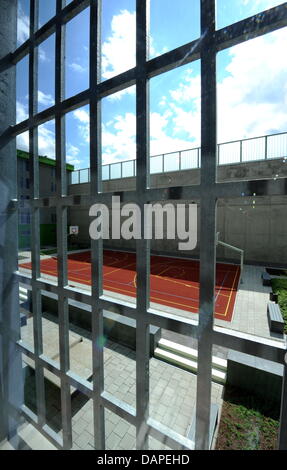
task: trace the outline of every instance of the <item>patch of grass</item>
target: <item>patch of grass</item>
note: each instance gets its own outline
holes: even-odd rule
[[[274,293],[278,294],[278,303],[281,310],[282,315],[284,322],[284,332],[287,333],[287,279],[283,279],[273,278],[275,279],[271,279],[271,283],[273,292]]]
[[[279,411],[278,406],[249,394],[243,391],[226,386],[219,429],[216,447],[217,450],[272,450],[277,448],[277,441],[279,425]]]

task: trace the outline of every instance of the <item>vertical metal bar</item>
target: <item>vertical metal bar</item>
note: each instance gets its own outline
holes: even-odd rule
[[[46,414],[45,405],[45,396],[44,373],[43,367],[39,364],[39,358],[43,352],[42,321],[41,290],[34,285],[32,291],[33,330],[34,337],[35,363],[37,409],[38,424],[44,427]],[[29,117],[32,121],[34,115],[37,114],[38,108],[38,50],[34,41],[34,35],[38,27],[38,0],[31,0],[30,5],[30,39],[29,64]],[[40,198],[39,181],[38,139],[38,128],[29,128],[30,178],[31,200]],[[35,282],[40,276],[40,209],[32,207],[31,247],[32,273],[32,278]]]
[[[268,136],[266,135],[264,140],[265,144],[265,148],[264,157],[266,161],[268,157]]]
[[[6,66],[0,71],[0,96],[1,101],[0,124],[0,215],[0,322],[1,326],[0,337],[0,441],[14,437],[19,423],[19,409],[23,402],[23,383],[21,354],[17,348],[16,343],[20,338],[19,293],[19,284],[15,273],[17,269],[18,241],[17,231],[18,221],[18,210],[10,203],[17,198],[17,169],[16,144],[14,138],[6,138],[9,127],[15,125],[16,117],[15,112],[16,82],[15,65],[8,61]],[[1,4],[0,27],[0,59],[7,57],[13,52],[16,46],[17,16],[17,0],[2,0]],[[11,409],[15,409],[15,415],[11,414]]]
[[[284,371],[282,385],[281,407],[280,416],[280,424],[279,435],[278,446],[279,450],[287,450],[287,353],[286,353],[284,361]]]
[[[182,156],[182,152],[180,150],[179,155],[179,171],[180,171],[182,166],[181,163]]]
[[[201,196],[200,207],[201,211],[200,230],[200,298],[198,340],[198,365],[196,411],[196,428],[195,445],[196,449],[209,450],[209,430],[211,397],[212,341],[214,306],[214,298],[216,251],[216,200],[214,191],[216,180],[216,150],[217,146],[216,129],[216,53],[214,37],[215,27],[215,0],[201,0],[201,34],[204,38],[201,59],[201,133],[202,147],[201,170]]]
[[[95,449],[100,450],[105,450],[105,414],[101,396],[104,390],[104,347],[102,343],[103,333],[103,311],[99,306],[99,299],[103,293],[103,284],[102,280],[103,266],[103,240],[91,240],[91,247],[92,275],[92,315],[93,372],[93,387],[94,395],[93,400],[94,422],[94,431]],[[101,137],[101,101],[97,93],[98,87],[101,77],[101,24],[102,2],[98,0],[91,0],[90,11],[90,162],[91,174],[90,193],[93,201],[96,201],[97,196],[102,190],[102,160]]]
[[[240,140],[240,163],[242,163],[243,153],[243,142],[244,141]]]
[[[150,163],[149,140],[149,92],[147,75],[146,70],[146,62],[148,57],[149,17],[149,0],[137,0],[136,5],[136,66],[137,70],[136,83],[136,111],[137,115],[136,119],[137,123],[136,135],[137,151],[137,160],[136,164],[137,170],[136,184],[138,197],[138,203],[141,209],[141,225],[142,235],[141,240],[137,240],[136,250],[137,264],[137,308],[136,331],[136,445],[137,449],[148,449],[148,431],[147,422],[149,414],[149,325],[146,318],[146,312],[149,307],[150,295],[150,244],[149,240],[145,240],[143,235],[144,227],[144,205],[142,197],[146,189],[150,187]]]
[[[197,151],[197,167],[199,170],[200,166],[200,148],[198,148]]]
[[[61,198],[67,194],[67,177],[65,147],[65,118],[58,109],[61,102],[64,98],[65,86],[65,25],[61,23],[61,12],[65,5],[67,0],[57,0],[56,7],[56,15],[55,68],[55,100],[56,110],[55,121],[56,143],[56,170],[57,192],[57,238],[58,268],[58,287],[63,288],[68,284],[67,269],[67,207],[62,206]],[[70,368],[69,353],[69,310],[67,297],[60,291],[58,298],[59,335],[60,357],[61,381],[61,403],[63,438],[63,445],[66,450],[72,447],[72,421],[71,404],[70,385],[66,374]]]

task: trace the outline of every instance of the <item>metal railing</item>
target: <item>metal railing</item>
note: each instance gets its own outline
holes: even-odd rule
[[[287,158],[287,132],[274,134],[217,144],[217,161],[219,165],[233,164],[281,158]],[[194,169],[199,169],[201,166],[201,147],[153,156],[150,157],[150,174],[157,174],[174,171],[180,171]],[[102,181],[132,177],[136,177],[136,160],[128,160],[102,166]],[[87,168],[73,171],[71,178],[71,184],[89,183],[90,179],[90,169]]]

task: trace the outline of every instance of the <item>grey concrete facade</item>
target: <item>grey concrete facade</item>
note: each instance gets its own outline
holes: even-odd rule
[[[244,194],[239,194],[237,199],[218,200],[217,213],[217,230],[220,234],[220,240],[244,250],[245,262],[258,264],[287,265],[287,196],[279,196],[265,197],[255,194],[251,197],[244,197]],[[253,180],[264,178],[278,178],[287,176],[287,164],[281,159],[226,165],[218,167],[218,181],[226,181]],[[178,172],[164,173],[151,176],[151,187],[163,187],[182,186],[190,184],[198,184],[200,179],[200,169]],[[71,207],[69,211],[69,225],[79,225],[79,234],[77,239],[80,244],[89,244],[89,225],[92,219],[88,215],[89,207]],[[155,252],[163,254],[172,254],[178,256],[199,256],[200,241],[198,236],[198,244],[195,250],[178,252],[178,240],[152,240],[151,249]],[[135,189],[135,178],[123,178],[123,179],[103,181],[103,192],[110,192]],[[135,241],[115,240],[105,240],[105,246],[116,249],[135,250]],[[69,195],[89,194],[89,183],[69,185]],[[219,259],[226,260],[240,259],[234,252],[218,246],[217,255]],[[200,206],[198,212],[198,228],[200,225]],[[186,204],[199,201],[184,201],[179,201]]]

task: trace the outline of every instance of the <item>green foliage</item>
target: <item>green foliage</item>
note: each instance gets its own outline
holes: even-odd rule
[[[238,389],[234,389],[227,386],[225,392],[219,431],[217,442],[217,449],[224,450],[268,450],[275,449],[277,445],[278,427],[279,427],[278,418],[278,410],[273,406],[269,405],[262,399]]]
[[[284,322],[284,332],[287,333],[287,279],[272,278],[271,282],[273,293],[279,294],[278,295],[278,303],[281,310],[282,315]]]

